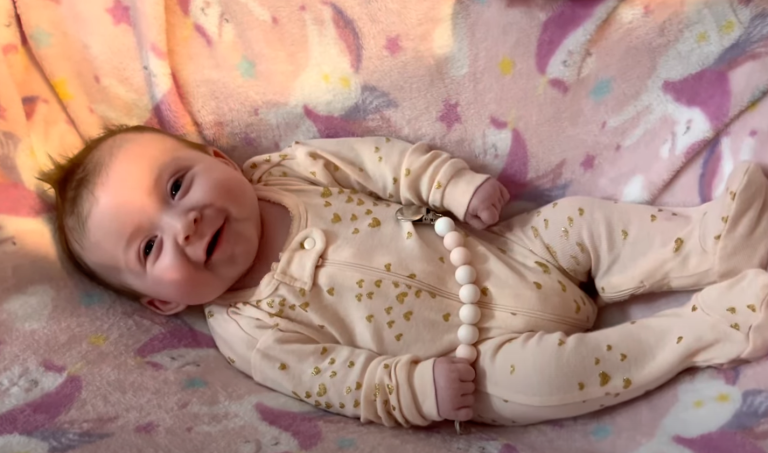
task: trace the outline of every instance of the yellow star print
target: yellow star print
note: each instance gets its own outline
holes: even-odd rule
[[[63,78],[59,78],[52,81],[51,83],[53,88],[58,96],[62,102],[66,102],[73,99],[74,97],[68,88],[67,80]]]
[[[514,71],[515,67],[515,62],[508,57],[504,56],[498,64],[499,70],[503,76],[507,76],[511,75]]]

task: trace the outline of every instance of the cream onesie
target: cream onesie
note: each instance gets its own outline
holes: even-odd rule
[[[479,331],[474,421],[496,424],[520,425],[583,414],[632,399],[664,383],[685,368],[754,360],[768,353],[766,312],[768,244],[768,184],[759,168],[748,163],[733,170],[724,196],[697,208],[662,209],[580,197],[566,198],[483,231],[463,229],[481,290]],[[470,170],[466,163],[443,152],[385,137],[305,140],[277,154],[255,157],[243,166],[259,198],[286,205],[293,217],[289,237],[279,260],[256,288],[227,293],[205,309],[214,341],[231,364],[265,386],[337,414],[388,425],[425,425],[439,420],[433,376],[434,359],[453,354],[459,343],[459,287],[445,248],[431,226],[398,222],[395,212],[402,205],[424,205],[463,219],[474,190],[488,178]],[[605,304],[653,291],[701,289],[687,305],[604,330],[590,331],[599,307],[579,286],[593,278]]]

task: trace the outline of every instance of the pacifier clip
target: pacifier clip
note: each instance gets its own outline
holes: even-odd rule
[[[474,345],[479,337],[479,331],[476,325],[481,316],[481,312],[476,303],[480,297],[481,291],[474,283],[477,277],[477,271],[470,265],[471,259],[470,251],[464,245],[464,237],[456,229],[455,222],[450,218],[437,213],[425,207],[413,206],[402,206],[396,213],[398,221],[433,225],[437,235],[443,238],[443,245],[450,253],[450,262],[457,267],[454,276],[456,280],[461,286],[459,293],[459,298],[463,304],[459,311],[459,317],[462,322],[457,335],[461,344],[456,349],[456,357],[465,359],[472,363],[476,360],[478,352]],[[457,434],[461,435],[461,422],[456,419],[455,424]]]

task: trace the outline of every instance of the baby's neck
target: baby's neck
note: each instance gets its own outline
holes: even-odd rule
[[[279,256],[282,251],[289,234],[292,220],[289,210],[282,205],[263,200],[259,200],[261,231],[259,246],[253,265],[229,290],[231,291],[258,286],[265,275],[271,271],[272,263],[279,261]]]

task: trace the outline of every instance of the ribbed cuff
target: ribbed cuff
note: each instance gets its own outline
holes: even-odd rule
[[[443,202],[445,209],[451,212],[459,221],[465,221],[466,214],[469,203],[473,195],[480,185],[490,178],[489,175],[477,173],[468,169],[462,169],[457,172],[446,186]]]
[[[422,418],[431,421],[439,421],[443,420],[438,411],[434,381],[434,367],[435,359],[431,359],[418,363],[412,370],[411,380],[410,384],[414,398],[415,409],[419,412]]]

